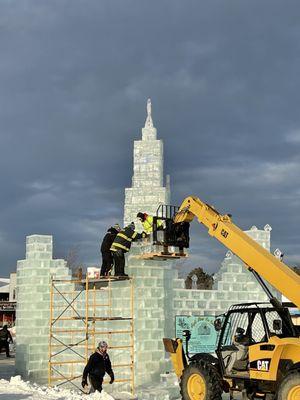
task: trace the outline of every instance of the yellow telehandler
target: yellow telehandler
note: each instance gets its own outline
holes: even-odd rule
[[[219,332],[215,355],[204,353],[195,354],[191,357],[184,349],[182,339],[164,338],[165,350],[170,353],[175,372],[180,380],[181,395],[183,400],[220,400],[223,392],[229,393],[230,399],[234,399],[234,393],[241,393],[244,399],[287,400],[300,400],[300,345],[299,332],[293,324],[288,308],[274,297],[267,282],[289,299],[294,306],[300,309],[300,276],[247,235],[232,222],[231,215],[222,215],[211,206],[203,202],[198,197],[187,197],[179,208],[168,208],[169,211],[154,217],[154,244],[163,245],[165,250],[156,257],[172,257],[168,250],[170,246],[177,246],[181,250],[173,255],[177,257],[183,256],[189,241],[188,235],[189,223],[196,217],[200,223],[207,227],[209,235],[213,236],[240,258],[256,278],[271,301],[267,303],[250,303],[234,305],[224,314],[215,319],[215,329]],[[155,223],[155,219],[166,220],[163,238],[159,238]],[[191,334],[186,330],[187,340]]]

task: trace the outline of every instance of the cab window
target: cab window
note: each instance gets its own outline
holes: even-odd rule
[[[245,312],[243,313],[238,312],[234,313],[231,313],[228,318],[225,330],[222,339],[221,345],[222,347],[227,346],[231,346],[233,343],[233,339],[236,334],[238,330],[242,330],[245,332],[247,332],[249,324],[248,314]]]
[[[251,337],[252,341],[251,341],[253,344],[267,341],[267,337],[266,333],[261,314],[258,312],[253,315],[253,320],[251,328]]]

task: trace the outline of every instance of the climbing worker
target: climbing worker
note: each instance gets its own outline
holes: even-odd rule
[[[115,272],[115,276],[123,276],[127,277],[128,276],[125,272],[125,253],[129,251],[131,247],[132,241],[134,241],[145,237],[145,234],[141,234],[135,231],[135,226],[134,222],[132,222],[118,233],[110,249],[112,251],[114,262]]]
[[[4,325],[2,329],[0,331],[0,353],[2,349],[4,346],[6,353],[6,357],[8,358],[10,357],[9,350],[9,342],[13,344],[13,340],[10,332],[8,329],[7,325]]]
[[[153,231],[153,216],[151,216],[146,213],[139,212],[137,215],[138,220],[139,219],[143,226],[143,231],[144,231],[146,235],[150,235]],[[159,229],[163,227],[163,223],[161,220],[157,220],[157,228]]]
[[[107,232],[102,241],[101,247],[102,261],[102,265],[100,273],[101,276],[107,276],[112,268],[113,264],[113,257],[110,248],[117,235],[121,230],[119,224],[115,224],[114,226],[109,228]]]
[[[96,350],[90,357],[87,364],[84,369],[83,373],[82,382],[82,387],[85,389],[88,384],[87,377],[89,377],[91,388],[90,393],[97,391],[101,392],[103,379],[106,372],[111,378],[109,383],[112,384],[114,381],[114,373],[112,369],[111,362],[108,353],[107,354],[108,344],[104,341],[100,341]]]

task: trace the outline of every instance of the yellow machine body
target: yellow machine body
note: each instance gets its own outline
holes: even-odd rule
[[[183,344],[182,340],[178,338],[174,340],[168,338],[164,338],[163,340],[166,351],[170,353],[171,360],[174,368],[174,371],[178,378],[180,378],[185,367],[187,363],[186,360],[183,348]]]
[[[300,362],[300,338],[286,338],[282,339],[274,336],[266,343],[260,343],[249,346],[250,379],[256,379],[272,381],[277,381],[280,373],[280,362],[283,360],[294,365]],[[269,350],[261,350],[261,347],[265,348],[269,345]]]

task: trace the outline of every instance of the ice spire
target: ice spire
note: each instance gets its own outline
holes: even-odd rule
[[[151,100],[152,99],[148,98],[147,103],[147,117],[145,123],[145,128],[153,128],[153,124],[152,115],[152,105]]]
[[[142,140],[144,141],[155,140],[158,138],[156,137],[157,133],[155,126],[154,128],[152,117],[152,105],[151,100],[152,99],[148,98],[147,103],[147,116],[144,127],[142,129]]]

